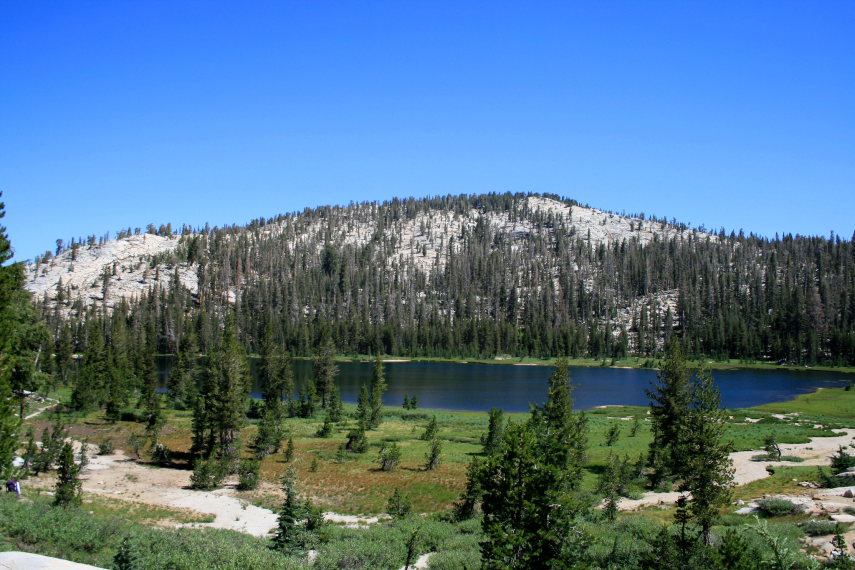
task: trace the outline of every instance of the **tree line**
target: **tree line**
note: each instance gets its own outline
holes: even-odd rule
[[[294,356],[310,356],[325,337],[342,353],[453,357],[554,356],[609,358],[661,356],[666,341],[675,333],[684,340],[687,356],[808,364],[855,364],[855,250],[851,241],[830,237],[785,236],[773,239],[733,233],[704,234],[660,220],[636,218],[624,239],[606,244],[579,233],[565,216],[529,207],[529,195],[503,194],[399,200],[314,209],[237,226],[182,231],[179,248],[149,260],[157,273],[174,277],[155,281],[141,297],[124,300],[116,307],[121,325],[98,304],[87,305],[70,286],[57,285],[57,291],[37,302],[53,334],[47,353],[59,353],[61,343],[71,343],[71,353],[84,353],[93,341],[91,319],[104,319],[103,334],[110,336],[116,327],[127,329],[156,353],[176,354],[187,330],[192,330],[203,354],[215,344],[228,314],[234,314],[237,336],[248,352],[260,355],[265,331],[272,330],[275,340]],[[176,270],[189,264],[196,269],[200,287],[193,294],[181,286]],[[641,227],[657,232],[649,242],[640,238]]]

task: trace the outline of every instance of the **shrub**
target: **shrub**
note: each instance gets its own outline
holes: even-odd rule
[[[809,520],[799,524],[799,526],[806,536],[821,536],[834,534],[838,530],[840,523],[832,520]]]
[[[253,490],[257,488],[259,483],[259,479],[260,461],[253,459],[245,459],[240,462],[238,470],[239,479],[238,488],[240,490]]]
[[[393,471],[397,466],[400,461],[401,453],[399,446],[394,442],[384,444],[379,453],[379,459],[380,469],[383,471]]]
[[[842,445],[835,454],[831,458],[831,467],[834,473],[840,473],[845,471],[851,467],[855,467],[855,456],[851,455],[844,451]]]
[[[394,518],[403,518],[409,515],[412,510],[412,500],[407,496],[402,494],[397,487],[388,500],[387,505],[387,513]]]
[[[191,479],[191,488],[199,490],[213,490],[220,486],[225,475],[223,467],[220,463],[212,459],[207,460],[200,460],[196,461]]]
[[[107,439],[100,442],[99,441],[97,455],[110,455],[115,451],[115,447],[111,439]]]
[[[804,511],[802,507],[786,499],[777,497],[770,497],[758,501],[758,511],[765,516],[772,517],[785,516],[798,514]]]
[[[151,459],[156,463],[160,465],[168,465],[170,462],[170,452],[169,448],[165,445],[158,442],[152,447],[150,451]]]

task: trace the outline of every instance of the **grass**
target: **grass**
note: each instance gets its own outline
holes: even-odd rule
[[[774,474],[768,477],[751,482],[733,489],[733,499],[749,500],[766,495],[781,494],[801,494],[805,492],[805,488],[799,485],[800,482],[818,482],[817,466],[783,466],[775,468]]]
[[[781,365],[774,362],[756,361],[747,361],[735,359],[718,360],[704,359],[702,360],[688,360],[687,364],[693,368],[704,367],[710,370],[806,370],[848,373],[855,374],[855,366],[801,365]],[[516,357],[509,355],[500,355],[488,358],[446,357],[418,357],[386,355],[383,359],[392,360],[402,360],[416,362],[437,362],[491,364],[515,364],[552,366],[557,358]],[[647,357],[627,357],[621,359],[569,358],[568,362],[571,367],[609,367],[632,368],[658,368],[662,359]],[[342,362],[374,362],[375,355],[351,354],[341,354],[335,358]]]
[[[319,438],[314,435],[322,422],[321,413],[310,419],[289,418],[285,424],[295,444],[295,455],[291,464],[285,463],[282,451],[267,457],[261,464],[262,489],[240,495],[256,504],[270,508],[279,506],[282,497],[270,487],[277,488],[288,467],[294,467],[301,487],[321,508],[347,514],[372,514],[385,511],[387,499],[398,488],[412,497],[415,513],[446,513],[464,488],[468,463],[481,453],[480,437],[487,429],[488,413],[416,410],[388,407],[384,409],[384,420],[379,429],[368,431],[369,450],[363,454],[346,453],[344,462],[336,462],[337,451],[356,421],[351,417],[356,407],[348,404],[345,408],[346,420],[335,427],[331,438]],[[737,450],[762,449],[765,437],[773,434],[779,443],[805,443],[812,437],[834,435],[830,428],[855,425],[855,419],[821,415],[846,408],[855,409],[855,391],[828,389],[813,395],[803,396],[792,403],[774,404],[748,410],[729,410],[728,436]],[[589,441],[583,487],[593,489],[611,454],[634,461],[646,454],[651,438],[649,418],[645,407],[617,406],[587,411]],[[97,411],[83,415],[66,415],[73,438],[88,438],[93,445],[109,437],[118,448],[128,450],[127,435],[143,433],[142,424],[126,421],[109,424]],[[167,420],[160,439],[172,452],[175,467],[188,468],[192,415],[189,411],[167,410]],[[442,448],[442,464],[433,472],[424,469],[429,442],[418,439],[433,415],[437,417]],[[383,442],[396,441],[402,453],[399,467],[390,473],[378,470],[378,454]],[[240,435],[246,443],[252,441],[257,430],[255,423],[249,421]],[[606,445],[606,434],[613,425],[621,430],[613,446]],[[771,481],[797,491],[781,475],[788,468],[780,468]],[[789,413],[797,410],[802,413],[783,420],[773,417],[772,413]],[[506,414],[509,421],[524,421],[529,414]],[[53,413],[36,417],[39,431]],[[640,428],[633,438],[630,433],[637,418]],[[738,491],[742,494],[756,493],[753,486]],[[318,464],[316,472],[310,469],[315,458]]]
[[[128,520],[142,524],[151,525],[169,526],[175,524],[206,523],[214,522],[215,516],[211,514],[201,513],[188,509],[170,508],[129,501],[107,498],[94,495],[87,495],[84,502],[85,510],[91,511],[95,514],[105,516],[121,514]]]
[[[855,390],[847,390],[843,388],[822,388],[813,393],[800,395],[794,400],[786,402],[765,404],[756,408],[770,413],[786,414],[795,413],[805,416],[824,416],[837,419],[840,424],[844,423],[849,427],[855,426]]]
[[[322,421],[321,413],[310,419],[289,418],[285,423],[296,446],[294,461],[285,464],[282,451],[266,458],[261,464],[262,490],[241,493],[237,496],[274,510],[281,504],[281,495],[274,490],[288,467],[295,467],[300,487],[321,508],[347,514],[371,514],[385,511],[387,498],[398,488],[412,500],[416,517],[372,526],[369,530],[330,527],[318,549],[316,568],[365,567],[400,568],[406,539],[419,527],[419,552],[436,551],[431,568],[479,567],[480,520],[450,523],[436,516],[447,512],[464,487],[468,463],[481,453],[480,437],[487,429],[488,413],[385,409],[381,428],[367,432],[370,448],[366,454],[347,453],[345,462],[336,462],[336,452],[355,423],[353,405],[345,405],[346,420],[334,428],[332,437],[325,439],[314,436]],[[304,567],[304,562],[270,552],[266,541],[226,531],[168,530],[146,528],[154,524],[208,522],[211,516],[100,497],[87,497],[83,508],[73,516],[49,507],[47,497],[34,496],[31,504],[3,496],[0,507],[0,548],[36,551],[105,567],[110,566],[124,539],[139,568],[210,568],[215,559],[219,567],[240,568],[258,567],[287,568]],[[729,410],[728,435],[736,449],[762,449],[765,436],[774,435],[779,443],[801,443],[818,436],[833,435],[832,428],[855,426],[855,391],[827,389],[786,402],[744,410]],[[634,460],[646,453],[652,437],[647,407],[620,406],[588,410],[588,464],[584,472],[583,488],[592,489],[611,454]],[[668,505],[622,514],[612,526],[589,520],[592,543],[591,556],[603,562],[616,557],[629,563],[646,550],[647,539],[674,520],[675,509]],[[74,439],[88,438],[93,445],[109,437],[119,449],[127,449],[127,435],[143,433],[143,425],[130,421],[107,423],[98,411],[87,414],[62,414]],[[803,494],[799,481],[817,481],[817,467],[789,466],[776,468],[773,475],[734,489],[734,499],[750,499],[771,494]],[[168,410],[161,440],[173,453],[176,467],[185,467],[191,440],[191,412]],[[442,445],[442,464],[435,472],[423,469],[429,442],[418,439],[433,415],[437,418]],[[403,452],[399,468],[391,472],[379,471],[377,457],[381,445],[394,440]],[[794,543],[803,532],[793,524],[807,519],[802,514],[776,518],[768,526]],[[723,508],[720,529],[731,527],[743,529],[752,541],[758,538],[743,526],[752,519],[733,514],[733,506]],[[250,420],[241,433],[244,442],[252,441],[258,427]],[[54,413],[47,413],[30,422],[40,431]],[[620,432],[613,445],[607,445],[606,434],[616,425]],[[524,421],[529,414],[507,414],[509,421]],[[637,419],[639,429],[634,437],[629,434]],[[319,463],[317,471],[310,470],[314,459]],[[780,420],[772,414],[792,414]]]

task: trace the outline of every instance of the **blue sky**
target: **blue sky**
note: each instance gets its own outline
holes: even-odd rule
[[[0,7],[0,185],[7,210],[5,224],[20,259],[31,258],[63,239],[155,223],[228,225],[322,204],[442,194],[521,191],[557,193],[608,210],[665,215],[693,225],[750,231],[852,236],[855,219],[855,2],[794,2],[607,1],[576,2],[178,2],[132,2],[5,2]]]

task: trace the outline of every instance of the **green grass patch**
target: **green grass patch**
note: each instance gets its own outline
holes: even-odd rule
[[[755,409],[777,414],[796,413],[802,415],[825,416],[847,421],[843,422],[848,426],[855,426],[855,390],[847,390],[843,388],[822,388],[813,393],[800,395],[792,401],[766,404],[759,406]]]

